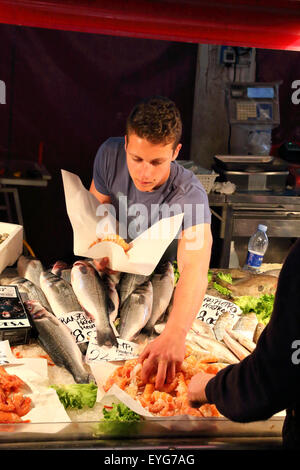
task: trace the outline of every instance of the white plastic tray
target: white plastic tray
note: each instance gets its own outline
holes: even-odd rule
[[[9,223],[0,222],[0,234],[4,233],[8,233],[9,235],[6,240],[0,243],[0,275],[6,267],[14,264],[18,258],[22,254],[23,248],[23,226]]]

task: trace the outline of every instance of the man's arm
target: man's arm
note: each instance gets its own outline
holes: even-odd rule
[[[111,203],[111,199],[109,195],[105,195],[101,193],[98,191],[97,190],[95,186],[94,179],[93,179],[91,183],[91,185],[89,191],[98,199],[100,203]]]
[[[151,374],[157,372],[156,381],[156,388],[161,388],[167,378],[168,382],[174,379],[176,368],[183,362],[185,351],[185,342],[186,336],[202,304],[207,287],[207,275],[211,255],[212,239],[211,232],[209,224],[202,224],[190,228],[184,231],[178,242],[177,260],[180,277],[175,290],[173,305],[165,328],[161,335],[148,345],[144,350],[140,356],[139,361],[143,362],[142,375],[142,379],[145,383]]]

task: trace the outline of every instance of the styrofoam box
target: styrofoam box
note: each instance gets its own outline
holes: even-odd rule
[[[22,253],[23,249],[23,226],[9,223],[0,222],[0,234],[7,233],[10,235],[0,244],[0,274],[8,266],[13,265]]]

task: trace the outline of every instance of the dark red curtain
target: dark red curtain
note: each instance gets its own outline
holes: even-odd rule
[[[78,0],[0,0],[0,22],[9,24],[94,33],[141,38],[147,38],[172,41],[202,43],[208,43],[272,49],[292,50],[300,51],[300,5],[299,0],[214,0],[210,1],[200,0]]]

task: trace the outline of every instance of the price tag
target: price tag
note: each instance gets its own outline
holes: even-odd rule
[[[15,357],[11,351],[8,339],[4,341],[0,341],[0,365],[2,365],[6,366],[11,364],[15,364],[18,362]]]
[[[205,295],[203,301],[202,305],[197,315],[197,318],[209,324],[214,325],[218,317],[223,313],[228,312],[235,316],[239,316],[242,312],[239,306],[238,306],[232,302],[216,297],[208,295]]]
[[[118,347],[114,346],[99,346],[97,343],[96,337],[94,334],[90,339],[86,355],[86,359],[88,362],[101,361],[111,362],[118,361],[122,361],[137,358],[139,354],[139,346],[135,343],[124,340],[117,338]]]
[[[75,312],[70,312],[59,317],[59,320],[69,328],[72,334],[75,338],[78,344],[90,341],[90,337],[94,332],[96,327],[94,321],[90,318],[82,311],[73,311]]]

